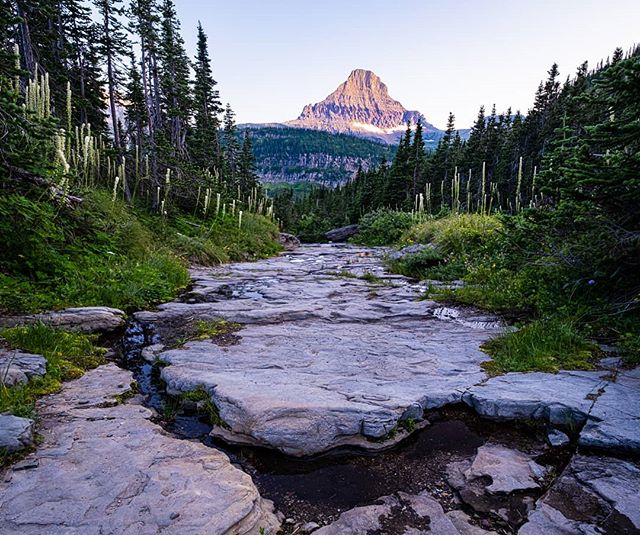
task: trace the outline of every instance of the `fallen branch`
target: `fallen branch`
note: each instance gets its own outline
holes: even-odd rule
[[[22,169],[11,166],[8,166],[8,179],[18,182],[28,182],[39,187],[46,188],[50,196],[54,199],[61,202],[67,206],[71,207],[83,203],[83,198],[72,195],[69,194],[57,185],[38,175]]]

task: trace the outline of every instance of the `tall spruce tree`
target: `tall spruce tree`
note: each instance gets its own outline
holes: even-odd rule
[[[119,91],[123,78],[122,58],[126,56],[128,52],[125,30],[120,18],[126,13],[121,0],[93,0],[100,19],[97,38],[98,50],[103,60],[106,70],[109,105],[114,143],[116,150],[121,151],[123,147],[118,124],[118,117],[117,108],[119,104]]]
[[[218,91],[215,88],[217,82],[213,79],[211,65],[207,47],[207,37],[200,22],[198,23],[197,52],[194,64],[193,102],[194,120],[193,134],[190,145],[194,163],[204,168],[209,168],[214,166],[219,168],[221,156],[218,135],[220,127],[219,115],[222,110]]]
[[[192,104],[189,78],[190,74],[190,66],[183,39],[180,33],[180,26],[173,0],[164,0],[161,11],[162,16],[161,27],[161,40],[160,44],[162,101],[164,106],[165,122],[165,131],[169,145],[169,150],[173,156],[178,156],[184,159],[188,158],[188,151],[186,140]]]

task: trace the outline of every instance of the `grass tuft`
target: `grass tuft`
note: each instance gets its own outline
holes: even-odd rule
[[[530,371],[555,372],[561,369],[579,369],[586,370],[593,369],[593,362],[599,351],[598,347],[584,338],[577,330],[573,323],[565,320],[556,319],[536,320],[526,325],[519,330],[501,335],[482,345],[482,350],[492,356],[492,360],[483,363],[483,367],[491,374],[499,374],[509,372],[526,372]]]
[[[61,331],[41,324],[35,324],[30,326],[10,328],[0,331],[0,336],[6,340],[12,348],[44,356],[47,361],[47,373],[42,377],[35,377],[25,384],[11,387],[0,386],[0,414],[5,411],[18,416],[27,417],[33,416],[36,401],[38,397],[57,392],[60,388],[62,382],[80,377],[86,370],[94,368],[105,362],[104,355],[106,349],[95,346],[96,336]]]

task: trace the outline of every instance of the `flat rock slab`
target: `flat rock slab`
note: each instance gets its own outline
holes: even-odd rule
[[[535,489],[539,488],[538,480],[545,476],[546,469],[537,463],[528,455],[517,450],[494,444],[486,444],[478,448],[477,454],[472,464],[465,474],[468,479],[473,479],[488,476],[492,482],[486,489],[489,493],[510,493],[515,491]]]
[[[576,429],[584,424],[595,401],[608,384],[605,372],[569,371],[562,371],[556,374],[540,373],[510,373],[490,379],[469,389],[463,396],[463,400],[479,414],[489,418],[509,420],[516,419],[525,419],[543,420],[553,425]]]
[[[382,497],[377,503],[373,505],[354,508],[344,513],[333,523],[313,532],[317,535],[338,535],[405,534],[412,535],[427,534],[450,535],[487,535],[492,533],[471,524],[468,517],[461,511],[453,511],[445,513],[439,503],[426,492],[416,495],[411,495],[401,492],[396,495]]]
[[[64,330],[85,333],[110,332],[123,327],[126,321],[126,314],[121,310],[108,307],[77,307],[26,316],[17,316],[0,318],[0,326],[11,327],[28,325],[40,322],[50,326]]]
[[[598,398],[589,415],[588,421],[580,435],[579,444],[583,446],[621,451],[622,452],[640,452],[640,367],[630,371],[621,371],[616,375],[614,380],[609,381],[604,391]]]
[[[13,386],[26,383],[30,378],[38,376],[43,376],[46,372],[47,361],[43,356],[34,354],[27,353],[17,350],[13,350],[0,348],[0,385]]]
[[[547,535],[588,534],[604,533],[629,534],[640,534],[640,466],[631,462],[608,457],[576,455],[559,478],[553,484],[547,493],[537,502],[536,507],[529,515],[528,520],[519,530],[519,535],[538,535],[542,533]]]
[[[161,370],[169,392],[176,394],[204,386],[238,442],[262,445],[296,456],[313,455],[341,445],[378,446],[369,439],[383,439],[404,419],[421,419],[423,410],[461,401],[464,392],[487,377],[479,365],[488,358],[478,347],[500,329],[495,318],[470,311],[457,311],[455,316],[440,317],[435,313],[443,308],[430,301],[418,301],[420,287],[410,285],[403,277],[387,279],[377,251],[345,246],[302,247],[295,253],[253,264],[237,264],[213,270],[194,272],[194,289],[183,301],[161,305],[158,312],[138,313],[136,317],[169,334],[187,320],[221,317],[244,324],[238,344],[221,346],[209,340],[190,341],[182,347],[158,353],[158,358],[169,365]],[[235,441],[227,431],[224,439]],[[368,280],[358,278],[368,273]]]
[[[133,375],[110,364],[90,371],[80,379],[66,384],[60,393],[45,398],[38,406],[43,421],[40,431],[44,438],[43,444],[22,463],[20,470],[9,471],[0,477],[0,534],[130,534],[185,533],[220,534],[257,534],[262,527],[266,533],[275,533],[279,526],[271,503],[260,497],[249,476],[233,466],[226,455],[205,445],[171,437],[150,420],[152,412],[139,404],[135,398],[124,404],[117,404],[114,396],[127,391]]]
[[[33,445],[33,432],[34,422],[30,419],[7,414],[0,414],[0,449],[3,449],[9,453],[13,453]]]

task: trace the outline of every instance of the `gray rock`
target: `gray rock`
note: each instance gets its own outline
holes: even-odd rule
[[[579,437],[579,445],[587,447],[594,447],[626,452],[640,453],[640,367],[629,371],[619,372],[613,381],[608,382],[602,394],[597,398],[591,411],[588,420]]]
[[[434,317],[433,310],[439,307],[431,301],[416,301],[421,289],[401,278],[397,287],[377,285],[372,297],[372,285],[364,280],[331,275],[346,270],[354,273],[377,272],[383,268],[379,250],[346,246],[305,246],[291,254],[251,264],[237,264],[214,269],[193,271],[194,289],[204,296],[217,293],[222,284],[227,285],[236,298],[190,304],[175,302],[159,306],[159,311],[135,314],[140,321],[151,322],[160,336],[175,334],[175,326],[187,320],[221,317],[244,324],[237,344],[220,346],[208,340],[188,342],[183,347],[158,354],[158,358],[168,364],[161,372],[170,393],[180,393],[204,386],[230,429],[214,428],[215,435],[233,443],[265,445],[292,455],[310,455],[348,444],[379,450],[379,441],[394,429],[402,418],[420,419],[424,410],[460,401],[464,391],[487,377],[479,364],[488,358],[479,349],[480,344],[499,331],[495,322],[476,321],[477,314],[464,310],[454,319]],[[248,298],[240,290],[250,282],[253,296]]]
[[[539,489],[538,480],[545,475],[546,469],[534,462],[531,456],[516,450],[497,445],[486,444],[479,448],[476,457],[472,460],[466,460],[449,463],[446,470],[447,479],[450,485],[457,491],[460,498],[464,503],[479,513],[496,515],[513,526],[518,526],[534,505],[533,492]]]
[[[564,446],[570,443],[570,438],[563,432],[556,429],[552,429],[547,436],[548,441],[551,446],[556,447]]]
[[[301,528],[301,532],[304,533],[311,533],[315,531],[320,528],[320,525],[315,522],[306,522]]]
[[[39,322],[64,330],[87,333],[102,332],[110,332],[124,326],[126,319],[125,313],[121,310],[107,307],[82,307],[78,308],[69,308],[57,311],[51,311],[29,316],[19,316],[0,318],[0,325],[9,327],[33,324]]]
[[[25,383],[34,376],[43,376],[46,372],[46,359],[40,355],[25,353],[19,350],[13,350],[0,348],[0,385],[12,386]]]
[[[465,514],[460,511],[455,515],[445,514],[440,504],[426,492],[416,495],[411,495],[401,492],[396,495],[383,497],[374,505],[358,507],[341,514],[337,521],[314,532],[317,535],[367,535],[371,533],[404,533],[413,535],[426,534],[451,535],[485,535],[491,533],[470,524]]]
[[[528,419],[543,420],[557,427],[578,428],[584,424],[596,398],[607,383],[602,372],[570,371],[562,371],[556,374],[550,374],[537,372],[529,373],[510,373],[489,379],[485,382],[469,389],[463,396],[464,402],[475,409],[480,415],[496,419]]]
[[[485,489],[490,493],[510,493],[515,491],[535,489],[539,488],[538,480],[544,476],[546,469],[533,461],[531,457],[522,452],[499,445],[486,444],[478,448],[476,457],[470,467],[465,473],[465,477],[470,480],[486,476],[490,476],[492,483]]]
[[[577,455],[571,461],[565,470],[548,491],[537,503],[535,510],[530,513],[527,521],[519,530],[519,535],[537,535],[541,533],[556,535],[610,533],[640,533],[640,469],[637,464],[613,458]]]
[[[300,240],[294,235],[285,233],[279,233],[279,243],[283,246],[285,250],[291,251],[299,247],[301,244]]]
[[[257,534],[262,527],[271,535],[280,528],[270,502],[261,498],[249,476],[233,466],[225,454],[202,444],[171,437],[151,421],[152,413],[134,398],[124,404],[114,405],[114,396],[125,391],[133,378],[131,373],[109,364],[87,372],[82,378],[65,384],[61,392],[45,398],[39,405],[43,443],[27,460],[37,462],[37,466],[28,470],[14,471],[9,481],[0,482],[0,535],[82,534],[95,535],[104,533],[135,534],[179,533],[224,534]]]
[[[390,252],[388,255],[388,259],[394,261],[398,261],[404,259],[405,257],[419,253],[429,248],[436,248],[431,244],[427,245],[423,244],[414,244],[404,247],[399,250]]]
[[[162,344],[153,344],[144,348],[143,348],[140,354],[143,359],[148,362],[152,363],[156,361],[158,354],[164,350],[165,346]]]
[[[358,226],[359,225],[355,224],[350,225],[331,230],[325,233],[326,239],[332,242],[343,242],[354,236],[358,233]]]
[[[0,414],[0,449],[3,449],[10,453],[13,453],[33,445],[33,430],[34,424],[33,420],[8,414]]]

